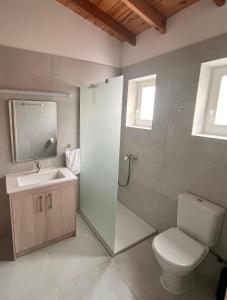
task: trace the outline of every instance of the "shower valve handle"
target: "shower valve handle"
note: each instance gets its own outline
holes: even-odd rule
[[[137,161],[138,160],[138,156],[136,155],[131,154],[127,154],[124,158],[124,160],[132,160]]]

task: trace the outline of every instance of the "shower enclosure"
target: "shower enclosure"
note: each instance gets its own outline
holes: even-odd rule
[[[117,201],[120,139],[121,129],[122,100],[123,86],[123,75],[101,83],[88,86],[81,87],[80,92],[80,137],[81,159],[80,190],[80,213],[99,237],[112,255],[122,250],[135,243],[133,235],[129,240],[130,234],[127,230],[133,226],[142,226],[145,231],[145,236],[143,231],[137,239],[138,240],[154,233],[155,230]],[[137,227],[134,231],[138,233]]]

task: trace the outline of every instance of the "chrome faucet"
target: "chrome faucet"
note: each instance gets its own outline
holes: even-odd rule
[[[40,172],[41,166],[40,162],[37,160],[35,160],[34,163],[36,170],[37,174],[38,173]]]

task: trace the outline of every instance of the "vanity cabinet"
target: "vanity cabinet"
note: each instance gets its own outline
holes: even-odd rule
[[[59,189],[50,189],[46,194],[46,203],[47,225],[47,239],[50,241],[55,239],[68,233],[75,231],[75,190],[74,186],[66,186],[68,187],[63,187]]]
[[[11,199],[12,221],[14,239],[15,249],[17,254],[25,250],[36,246],[45,242],[46,238],[46,217],[44,208],[45,202],[44,203],[45,193],[38,194],[40,193],[34,194],[24,193],[21,195],[16,195]]]
[[[76,186],[75,182],[69,182],[67,183],[59,184],[23,192],[14,193],[9,195],[10,205],[13,242],[14,252],[14,258],[35,249],[76,234],[76,194]]]

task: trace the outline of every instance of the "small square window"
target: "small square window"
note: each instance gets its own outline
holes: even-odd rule
[[[155,93],[156,85],[155,87],[156,78],[156,74],[151,76],[134,79],[129,81],[128,92],[127,115],[126,126],[130,127],[134,127],[148,129],[152,129],[153,116],[154,112],[155,98]]]
[[[192,134],[216,138],[227,138],[227,62],[226,58],[221,60],[202,64],[197,97]]]
[[[208,97],[207,107],[206,112],[203,132],[206,134],[217,135],[227,136],[227,66],[223,67],[218,67],[213,69],[211,76],[210,89]]]

